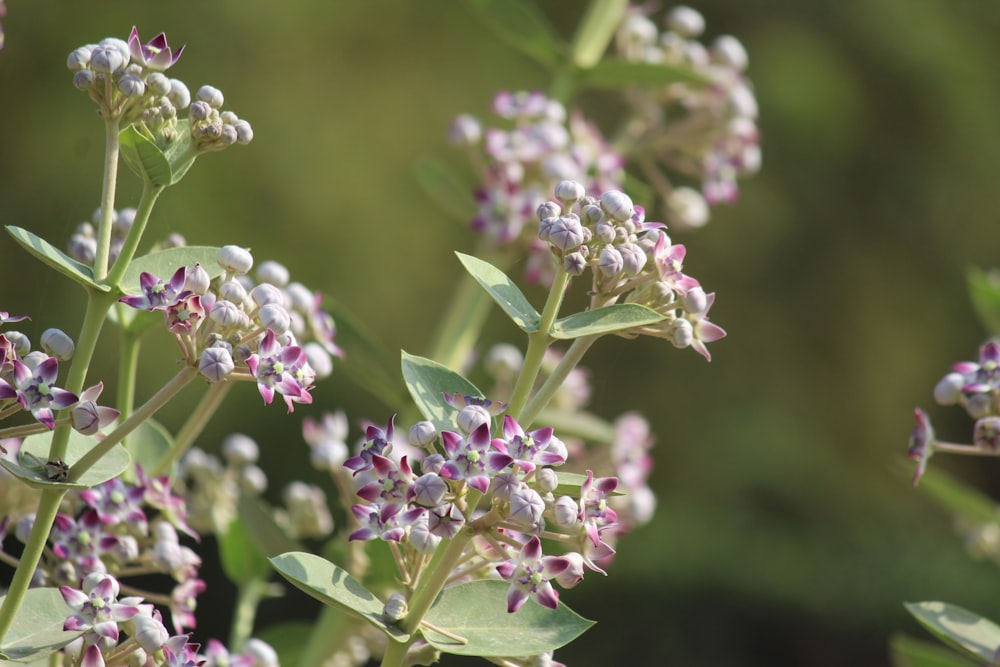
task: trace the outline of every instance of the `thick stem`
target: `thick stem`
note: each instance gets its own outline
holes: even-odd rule
[[[230,634],[228,647],[231,652],[241,652],[248,639],[252,636],[254,623],[258,606],[268,589],[268,584],[266,580],[258,577],[254,577],[248,581],[239,583],[236,605]]]
[[[53,524],[63,497],[66,491],[61,488],[46,488],[41,495],[33,526],[27,542],[7,591],[3,604],[0,608],[0,645],[8,632],[19,609],[43,553],[50,530]]]
[[[579,363],[592,344],[598,339],[601,335],[592,335],[575,339],[559,363],[536,393],[525,406],[519,420],[520,424],[525,428],[529,427],[541,411],[546,407],[569,374]]]
[[[353,634],[353,630],[358,621],[337,608],[324,605],[317,620],[314,625],[296,667],[320,667],[339,649],[346,646],[346,640]]]
[[[144,185],[137,208],[134,222],[128,233],[122,248],[106,279],[110,285],[117,287],[133,258],[148,222],[153,207],[160,193],[164,190],[165,186],[154,186],[147,181]]]
[[[169,471],[171,467],[195,441],[214,414],[234,383],[230,382],[220,382],[212,384],[188,419],[177,434],[171,449],[156,465],[150,473],[154,476],[165,474]]]
[[[70,469],[67,481],[72,482],[77,480],[117,444],[142,423],[154,414],[178,393],[189,383],[197,377],[198,372],[196,368],[185,367],[178,373],[152,397],[94,447],[80,458]]]
[[[571,59],[574,64],[584,69],[592,68],[600,61],[624,15],[629,0],[594,0],[589,6],[575,33],[571,50]]]
[[[121,413],[121,418],[126,419],[130,416],[134,409],[136,382],[139,358],[140,342],[139,336],[121,326],[120,333],[120,339],[121,345],[119,357],[120,361],[118,372],[118,383],[116,404]]]
[[[93,269],[95,280],[102,281],[106,276],[109,262],[118,168],[120,120],[109,115],[105,117],[105,155],[102,190],[100,208],[100,217],[97,233],[97,245]]]

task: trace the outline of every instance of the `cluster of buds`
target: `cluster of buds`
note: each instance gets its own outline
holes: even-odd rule
[[[978,361],[965,361],[954,364],[951,370],[936,385],[933,392],[936,402],[941,405],[960,405],[974,421],[972,444],[959,444],[941,441],[936,438],[929,416],[920,408],[915,409],[916,426],[911,435],[908,454],[918,465],[912,481],[916,485],[923,474],[930,456],[936,451],[987,456],[1000,456],[1000,342],[993,339],[981,347]]]
[[[66,66],[73,72],[73,86],[87,93],[99,107],[103,117],[118,120],[121,127],[136,124],[146,130],[162,148],[180,137],[179,112],[188,109],[187,133],[198,151],[219,150],[235,143],[248,144],[253,136],[251,126],[231,111],[222,111],[223,95],[217,88],[206,85],[197,90],[194,103],[189,89],[183,81],[166,77],[164,72],[178,61],[185,47],[173,51],[162,32],[146,44],[141,42],[134,26],[127,42],[116,38],[107,38],[96,44],[89,44],[78,48],[69,55]]]
[[[29,411],[38,424],[0,430],[0,438],[27,435],[53,428],[61,421],[68,421],[74,429],[85,435],[93,435],[116,420],[120,413],[114,409],[96,405],[103,388],[102,382],[83,391],[79,396],[57,386],[60,360],[65,361],[73,357],[75,346],[71,338],[61,330],[52,328],[44,331],[40,339],[42,350],[32,350],[31,340],[22,332],[11,330],[0,334],[0,420],[8,418],[22,411]],[[0,325],[27,320],[27,316],[12,316],[0,310]],[[69,415],[58,420],[54,411],[72,408]],[[60,473],[54,469],[46,475],[56,480]]]
[[[100,224],[101,208],[94,210],[91,221],[86,221],[77,225],[67,244],[67,252],[74,259],[88,266],[93,266],[97,250],[97,242],[95,226]],[[111,225],[111,242],[109,250],[109,261],[113,263],[117,258],[133,225],[136,214],[136,208],[129,207],[118,210],[112,210]],[[180,234],[172,233],[154,246],[153,251],[157,250],[187,245],[185,240]]]
[[[643,208],[635,205],[625,193],[613,190],[605,192],[598,197],[587,196],[583,185],[574,181],[562,181],[554,190],[556,201],[548,201],[538,208],[539,236],[571,276],[580,276],[589,269],[592,275],[591,307],[595,308],[617,303],[623,296],[625,302],[644,305],[666,317],[657,324],[630,329],[621,334],[631,337],[639,334],[665,338],[678,348],[691,347],[707,359],[712,359],[705,345],[725,336],[725,331],[709,321],[707,314],[714,301],[714,293],[707,294],[697,280],[682,272],[686,249],[684,245],[673,244],[662,223],[646,222]]]
[[[181,543],[180,534],[198,538],[187,524],[184,500],[171,492],[169,479],[165,476],[148,476],[138,467],[134,483],[114,478],[92,488],[68,493],[48,537],[48,546],[34,576],[33,585],[78,587],[94,576],[114,575],[118,579],[155,574],[169,575],[175,583],[169,595],[155,596],[155,601],[169,611],[174,629],[178,632],[195,626],[194,611],[197,597],[206,587],[198,575],[201,560],[193,550]],[[12,514],[12,508],[5,508],[6,515],[0,521],[0,548],[10,531],[15,539],[26,544],[35,520],[34,513]],[[6,441],[11,448],[8,456],[17,456],[18,442]],[[3,554],[4,561],[16,563],[16,556]]]
[[[454,582],[497,575],[510,582],[507,611],[516,612],[528,598],[553,609],[559,601],[553,582],[570,589],[582,580],[585,567],[603,573],[600,564],[609,562],[615,552],[606,539],[614,532],[618,516],[608,503],[619,483],[614,477],[596,478],[590,470],[576,495],[556,494],[560,484],[555,468],[567,462],[568,448],[549,426],[527,432],[509,415],[503,417],[496,433],[491,432],[493,423],[507,406],[481,398],[453,395],[447,397],[455,409],[454,430],[439,430],[427,420],[415,423],[406,436],[410,447],[423,450],[420,455],[407,454],[397,458],[393,450],[394,427],[391,421],[386,429],[370,426],[360,452],[345,461],[360,501],[351,508],[359,527],[349,537],[353,540],[381,539],[398,544],[407,559],[418,559],[435,550],[442,540],[453,539],[463,532],[471,537],[468,553],[451,577]],[[543,555],[541,538],[555,542],[560,555]]]
[[[214,667],[278,667],[277,656],[273,648],[259,639],[251,638],[246,642],[242,653],[231,655],[225,645],[214,639],[208,641],[204,651],[185,634],[170,635],[157,610],[140,596],[119,597],[122,587],[116,578],[108,574],[94,573],[84,578],[79,586],[62,586],[59,591],[72,612],[64,623],[64,630],[78,632],[80,636],[61,651],[72,663],[89,667],[105,667],[109,665],[169,665],[173,666],[198,665]]]
[[[678,228],[702,226],[709,220],[709,206],[721,202],[732,203],[738,196],[737,177],[756,173],[761,163],[756,99],[745,72],[748,63],[747,52],[737,38],[727,35],[718,36],[708,47],[698,41],[706,27],[703,17],[691,7],[679,6],[666,13],[665,28],[662,32],[640,7],[627,12],[616,36],[616,49],[627,61],[687,67],[703,80],[697,83],[674,83],[659,89],[637,88],[629,91],[627,96],[632,112],[626,131],[630,158],[634,155],[647,180],[658,190],[666,205],[670,222]],[[700,191],[687,186],[673,187],[663,168],[699,183]]]
[[[270,404],[276,393],[281,394],[291,413],[294,403],[311,403],[312,381],[332,373],[332,356],[342,353],[333,342],[335,330],[332,317],[321,309],[321,297],[298,282],[290,282],[288,270],[276,262],[263,262],[251,277],[253,259],[249,251],[237,246],[223,246],[216,258],[224,273],[213,281],[207,270],[199,265],[179,268],[167,281],[145,271],[140,277],[141,294],[123,297],[121,302],[138,309],[163,312],[167,328],[174,336],[187,364],[197,367],[207,381],[254,380],[266,404]]]
[[[475,193],[478,210],[470,226],[482,235],[488,244],[497,247],[515,246],[519,251],[528,255],[526,278],[533,283],[551,278],[551,262],[537,240],[537,222],[532,215],[558,181],[572,179],[587,183],[590,188],[602,191],[622,186],[624,159],[612,150],[596,127],[577,113],[568,116],[564,106],[539,92],[501,92],[494,98],[493,111],[509,128],[489,127],[484,130],[479,120],[469,115],[459,116],[451,125],[450,136],[453,143],[468,150],[472,164],[476,167],[480,183]]]

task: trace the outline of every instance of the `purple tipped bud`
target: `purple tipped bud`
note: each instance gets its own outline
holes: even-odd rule
[[[554,220],[551,225],[548,231],[548,241],[555,247],[565,252],[577,249],[584,241],[584,229],[576,216],[564,216]]]
[[[436,507],[442,503],[449,487],[446,481],[437,474],[432,472],[429,472],[422,475],[414,481],[412,489],[414,495],[412,500],[419,505],[426,507]]]
[[[92,50],[96,47],[93,45],[88,45],[77,48],[68,55],[67,62],[67,67],[72,71],[77,72],[85,69],[89,66]]]
[[[460,429],[466,433],[471,433],[483,424],[487,424],[491,421],[491,416],[487,409],[479,405],[467,405],[460,410],[456,418],[456,422]]]
[[[587,267],[587,261],[583,253],[579,252],[568,253],[564,258],[564,270],[571,276],[579,276],[583,274]]]
[[[82,70],[75,73],[73,77],[73,85],[79,90],[86,90],[93,86],[96,80],[96,76],[92,70]]]

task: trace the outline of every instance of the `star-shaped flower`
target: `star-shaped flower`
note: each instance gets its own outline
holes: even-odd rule
[[[180,57],[185,47],[184,45],[174,53],[168,44],[165,34],[162,32],[145,44],[141,43],[138,32],[137,27],[133,26],[128,42],[129,50],[133,61],[150,70],[157,71],[163,71],[175,64]]]

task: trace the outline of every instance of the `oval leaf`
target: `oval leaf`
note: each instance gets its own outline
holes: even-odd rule
[[[477,8],[479,17],[497,36],[514,48],[546,65],[557,65],[562,59],[562,55],[566,50],[556,32],[543,14],[534,6],[521,0],[475,0],[472,4]]]
[[[36,588],[27,590],[10,629],[4,639],[0,652],[4,659],[21,662],[33,661],[50,655],[81,635],[84,631],[63,631],[63,625],[72,610],[65,602],[57,588]],[[0,598],[1,603],[6,596]]]
[[[180,267],[189,267],[199,263],[213,279],[223,274],[224,270],[217,260],[219,248],[212,246],[186,246],[165,249],[134,259],[125,271],[119,289],[128,294],[138,294],[140,290],[140,276],[142,272],[148,272],[167,282]]]
[[[568,340],[587,336],[600,335],[628,330],[633,327],[650,325],[663,321],[666,317],[644,306],[636,304],[617,304],[575,314],[555,321],[549,334],[555,339]]]
[[[96,289],[105,292],[110,291],[110,286],[95,283],[92,269],[84,264],[72,259],[57,248],[41,238],[22,228],[14,226],[7,226],[6,229],[13,239],[32,255],[47,265],[86,288]]]
[[[76,481],[71,483],[54,481],[47,478],[45,471],[38,463],[47,461],[52,436],[49,432],[27,436],[21,445],[19,463],[6,459],[0,459],[0,466],[32,487],[42,489],[46,488],[83,489],[94,487],[119,475],[128,468],[131,460],[129,453],[121,444],[117,444],[103,457]],[[71,431],[68,443],[65,461],[70,467],[94,446],[97,442],[96,438]]]
[[[165,186],[171,184],[172,180],[170,164],[163,152],[154,141],[145,135],[134,125],[130,125],[119,133],[120,154],[131,170],[144,180],[154,186]]]
[[[905,607],[925,628],[948,644],[963,652],[989,664],[994,664],[1000,648],[1000,628],[991,621],[965,609],[944,602],[932,601],[915,603],[905,603]]]
[[[655,63],[633,62],[615,58],[606,58],[591,68],[578,71],[580,83],[593,87],[610,88],[637,86],[664,86],[676,83],[685,83],[707,85],[709,82],[689,67]]]
[[[478,388],[458,373],[430,359],[409,354],[402,351],[402,368],[403,376],[410,394],[424,418],[433,423],[440,430],[454,430],[456,409],[443,398],[445,393],[479,397],[485,396]]]
[[[363,618],[384,632],[395,641],[404,642],[409,641],[409,635],[394,625],[387,625],[382,618],[383,602],[341,568],[318,556],[303,552],[290,552],[271,558],[270,562],[278,572],[290,582],[308,594],[326,604],[338,608]]]
[[[892,659],[892,664],[896,667],[975,667],[976,664],[962,657],[954,651],[939,644],[917,639],[903,635],[896,635],[890,641],[890,652]]]
[[[193,164],[198,155],[197,151],[192,142],[189,119],[179,119],[177,125],[177,137],[164,148],[163,154],[169,164],[170,172],[170,185],[175,184],[180,181]]]
[[[255,579],[263,579],[270,573],[270,566],[266,557],[256,546],[242,520],[238,516],[230,522],[228,527],[218,544],[221,564],[226,575],[232,582],[238,586]]]
[[[540,315],[528,301],[521,291],[503,271],[489,263],[472,256],[460,253],[456,253],[460,261],[473,278],[479,283],[521,330],[527,333],[532,333],[538,330]]]
[[[301,546],[284,531],[275,520],[271,508],[259,499],[245,494],[240,494],[238,502],[238,513],[248,536],[257,549],[267,557],[274,557],[286,552],[294,552],[302,550]]]
[[[418,161],[414,168],[418,182],[428,197],[444,211],[462,223],[467,223],[476,214],[477,206],[470,187],[466,184],[445,164],[437,160],[425,157]]]
[[[159,463],[172,449],[174,440],[172,436],[163,425],[152,419],[147,419],[128,435],[125,446],[131,456],[134,463],[147,471],[154,470]]]
[[[420,628],[424,638],[442,652],[464,655],[491,657],[512,656],[512,647],[516,647],[519,656],[535,655],[554,650],[570,642],[592,626],[594,622],[583,618],[561,603],[557,610],[550,610],[529,600],[515,613],[507,613],[507,592],[510,584],[496,580],[478,580],[444,589],[425,617],[427,622],[463,638],[466,643],[461,643],[425,627]]]

